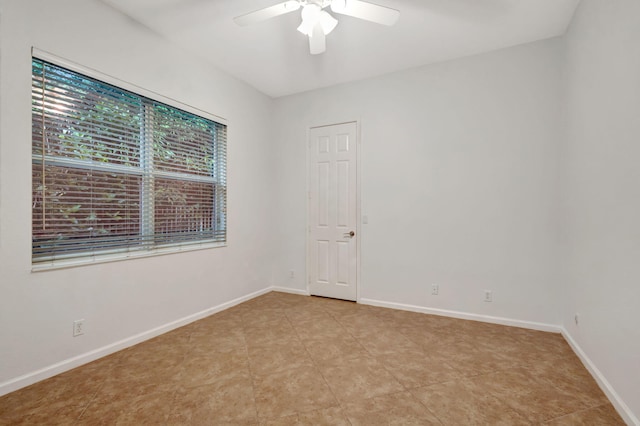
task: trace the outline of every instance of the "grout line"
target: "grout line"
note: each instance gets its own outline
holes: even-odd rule
[[[96,398],[96,397],[99,392],[104,386],[104,381],[103,381],[93,394],[89,401],[85,406],[82,411],[76,419],[76,421],[79,421],[87,410],[91,405]]]
[[[411,390],[407,390],[407,391],[415,401],[416,401],[426,409],[441,425],[444,425],[443,421],[441,420],[439,416],[429,408],[429,406],[424,403],[411,392]],[[418,388],[413,388],[416,389]]]
[[[287,320],[291,326],[297,338],[303,346],[315,368],[320,374],[325,382],[325,383],[337,402],[339,403],[339,401],[320,370],[320,367],[309,351],[306,345],[289,317],[285,311],[285,316]],[[322,310],[327,312],[324,309]]]
[[[583,413],[590,410],[611,405],[611,403],[604,403],[595,406],[582,409],[569,413],[564,414],[560,416],[549,419],[544,421],[543,424],[546,424],[552,421],[562,419],[575,414],[582,413]],[[615,412],[615,407],[614,410]]]
[[[246,339],[244,328],[244,320],[242,326],[242,336],[247,357],[247,363],[252,386],[252,390],[256,421],[259,422],[260,418],[259,417],[257,402],[256,395],[256,387],[254,374],[252,370],[251,362],[251,358],[249,354],[249,348]]]
[[[246,326],[244,316],[240,313],[239,313],[241,321],[242,339],[243,337],[244,345],[247,355],[247,360],[250,377],[252,385],[253,393],[253,397],[256,421],[259,423],[260,419],[256,396],[256,378],[253,372],[251,365],[251,358],[249,354],[249,346],[247,342],[246,333]],[[270,294],[270,292],[263,295],[242,303],[236,306],[246,305],[248,310],[249,309],[253,310],[255,307],[251,307],[249,302],[253,301],[263,296]]]
[[[297,330],[289,317],[285,311],[285,315],[298,339],[300,341],[314,366],[314,368],[322,378],[329,391],[330,391],[338,405],[338,407],[343,414],[346,418],[349,424],[353,425],[347,414],[343,409],[343,405],[329,384],[320,367],[316,361],[312,356],[304,342],[301,338]],[[326,309],[322,308],[322,311],[327,314],[333,318],[333,317]],[[341,328],[343,326],[338,322]]]

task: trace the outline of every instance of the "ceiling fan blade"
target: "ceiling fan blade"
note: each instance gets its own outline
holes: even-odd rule
[[[260,22],[291,12],[298,10],[301,6],[298,0],[291,0],[268,7],[233,18],[234,20],[239,26],[244,26]]]
[[[324,32],[320,23],[317,23],[313,30],[312,34],[309,36],[310,54],[315,55],[325,52],[326,48],[326,38]]]
[[[389,26],[394,25],[399,18],[400,12],[397,10],[363,1],[361,0],[333,0],[331,3],[331,8],[333,12],[365,20],[372,22]]]

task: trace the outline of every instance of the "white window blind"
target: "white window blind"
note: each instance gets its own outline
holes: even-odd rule
[[[39,59],[32,60],[32,259],[34,264],[65,259],[85,258],[94,256],[155,250],[163,247],[226,241],[226,126],[194,114],[131,92]]]

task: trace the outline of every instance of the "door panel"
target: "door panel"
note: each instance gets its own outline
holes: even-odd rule
[[[318,224],[317,225],[321,227],[329,227],[329,212],[330,208],[329,203],[329,191],[330,187],[329,182],[329,163],[327,162],[317,164],[318,171],[317,192]]]
[[[329,272],[330,268],[329,265],[330,261],[329,250],[329,241],[324,241],[318,240],[316,244],[317,248],[317,281],[321,283],[329,283]]]
[[[350,219],[349,214],[350,214],[349,185],[349,161],[342,160],[337,162],[337,204],[336,208],[337,212],[337,226],[344,228],[348,228]]]
[[[308,241],[309,289],[311,294],[356,301],[357,295],[357,237],[355,233],[357,225],[357,126],[355,122],[337,125],[312,128],[309,134],[309,237]]]

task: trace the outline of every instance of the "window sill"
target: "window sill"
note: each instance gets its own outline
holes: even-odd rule
[[[55,260],[36,264],[32,264],[31,272],[39,272],[62,269],[72,268],[90,265],[116,262],[126,260],[160,256],[164,255],[211,249],[213,248],[226,247],[228,243],[211,242],[213,243],[204,243],[163,247],[148,251],[132,252],[128,252],[90,256],[85,258],[64,260]]]

